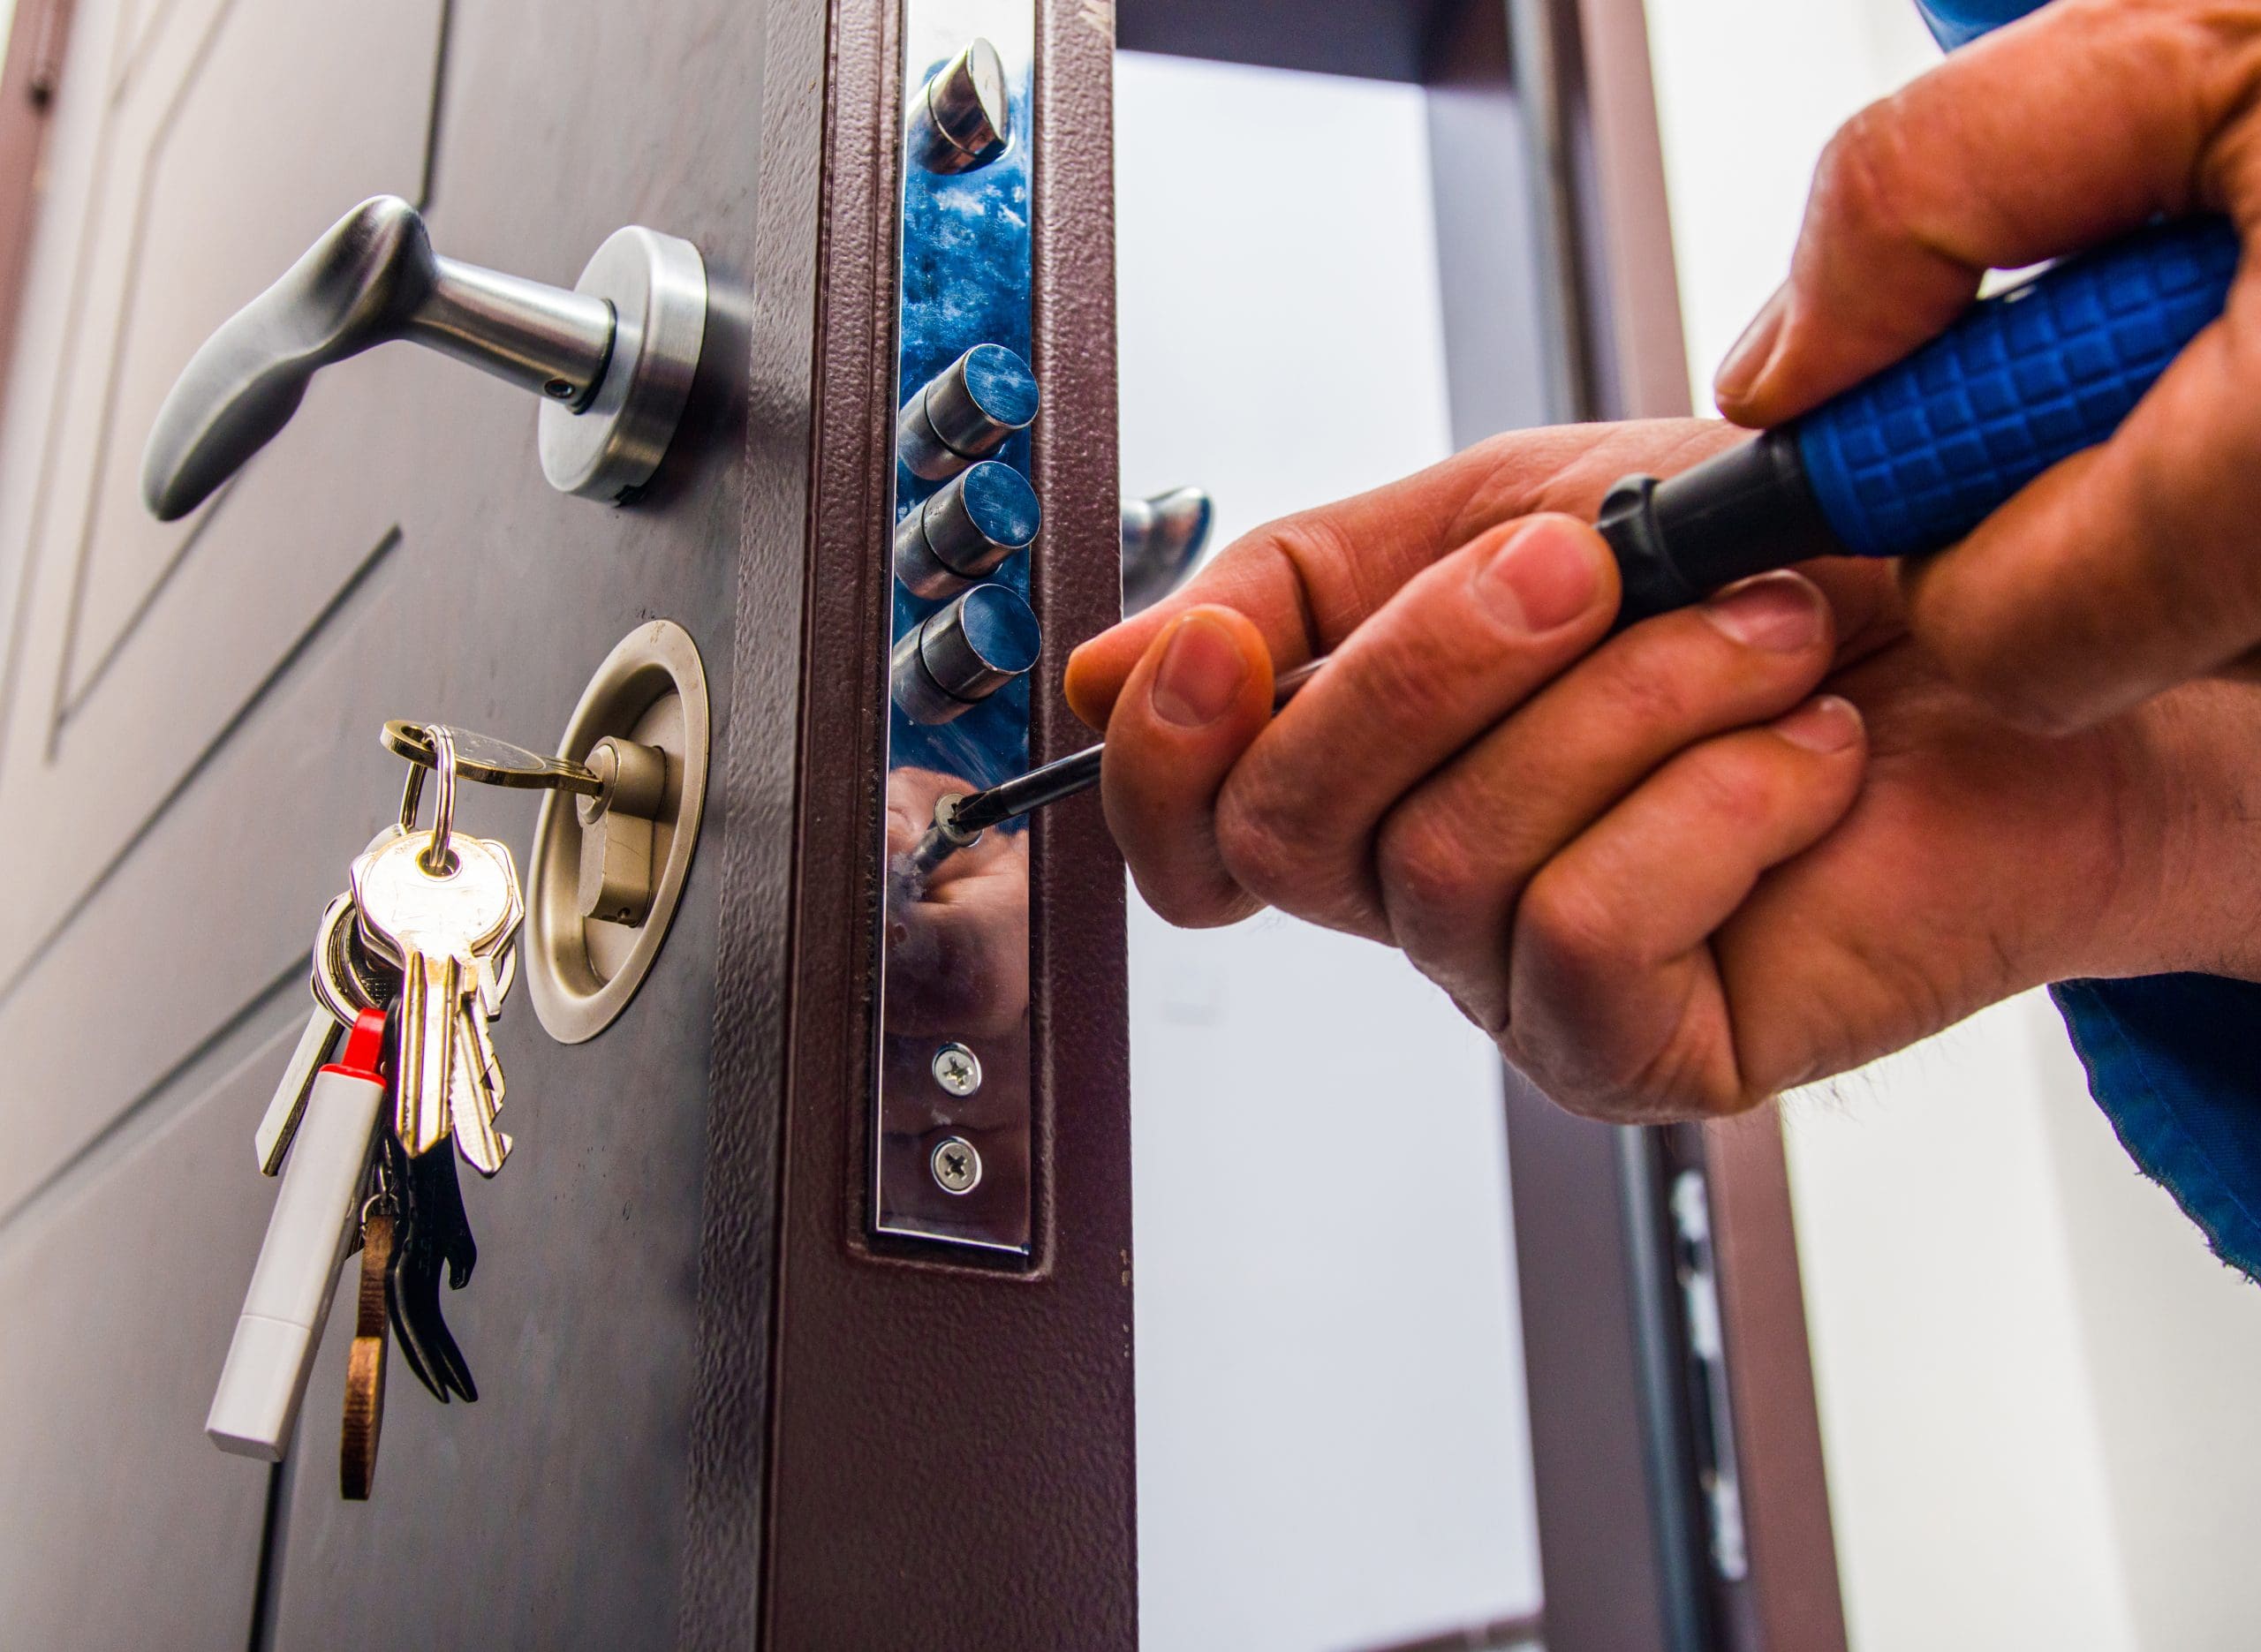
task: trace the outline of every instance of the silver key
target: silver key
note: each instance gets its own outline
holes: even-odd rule
[[[486,1175],[496,1173],[512,1148],[510,1135],[488,1128],[502,1103],[504,1087],[501,1067],[485,1023],[497,1017],[516,977],[516,944],[504,947],[498,963],[493,955],[478,957],[475,996],[462,1018],[451,1080],[449,1113],[467,1160]],[[389,1005],[399,992],[400,972],[393,960],[370,957],[350,897],[341,897],[326,917],[322,941],[318,939],[314,967],[314,994],[337,1015]],[[480,1094],[466,1094],[464,1085],[480,1084]]]
[[[255,1153],[261,1173],[270,1177],[279,1174],[321,1067],[327,1062],[344,1029],[328,1007],[317,1003],[287,1065],[280,1082],[254,1135]]]
[[[409,833],[360,857],[352,870],[352,892],[362,927],[381,949],[398,960],[403,972],[396,1075],[396,1131],[407,1152],[420,1157],[456,1133],[476,1168],[501,1159],[486,1150],[492,1118],[473,1118],[467,1131],[457,1132],[451,1105],[458,1092],[452,1081],[464,1009],[479,996],[479,959],[495,955],[511,939],[523,916],[523,900],[508,848],[500,842],[449,832],[443,820],[430,832]],[[483,1071],[480,1083],[468,1088],[475,1113],[482,1113]],[[427,863],[435,848],[454,864],[438,871]]]
[[[263,1174],[277,1175],[290,1150],[315,1079],[343,1032],[350,1028],[360,1009],[384,1007],[397,990],[397,981],[377,981],[352,942],[354,914],[350,894],[340,894],[329,903],[319,924],[313,950],[309,984],[316,1004],[254,1136],[255,1157]],[[373,849],[397,834],[397,828],[388,826],[368,846]]]
[[[510,1138],[495,1128],[495,1115],[501,1106],[497,1072],[487,1066],[480,1034],[484,1032],[484,1015],[477,1006],[475,993],[463,1000],[457,1015],[449,1093],[451,1124],[459,1152],[483,1177],[498,1173],[510,1150]]]

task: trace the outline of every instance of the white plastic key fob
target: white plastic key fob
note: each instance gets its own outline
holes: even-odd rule
[[[373,1011],[361,1015],[337,1063],[324,1067],[315,1079],[283,1170],[280,1188],[206,1425],[207,1435],[223,1452],[280,1461],[289,1444],[343,1261],[350,1249],[386,1087],[375,1070],[383,1045],[384,1017]]]

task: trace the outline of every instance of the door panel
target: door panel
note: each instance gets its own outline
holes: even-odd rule
[[[1091,804],[1035,827],[1034,967],[1068,984],[1042,1022],[1039,1256],[1016,1279],[879,1255],[861,1226],[873,868],[879,627],[887,590],[886,487],[895,32],[886,0],[672,0],[663,8],[515,0],[84,0],[61,93],[0,444],[0,860],[19,872],[0,955],[0,1360],[34,1398],[0,1421],[7,1482],[0,1619],[38,1623],[65,1646],[719,1645],[1116,1648],[1134,1636],[1121,874]],[[334,1481],[344,1317],[330,1324],[285,1470],[221,1456],[199,1428],[269,1205],[246,1142],[300,1013],[313,922],[362,843],[395,813],[403,771],[375,741],[386,717],[445,719],[546,748],[615,641],[653,616],[690,630],[709,675],[715,750],[705,835],[659,963],[620,1022],[586,1045],[552,1044],[519,994],[497,1030],[517,1151],[500,1178],[465,1188],[481,1261],[446,1307],[482,1397],[441,1408],[394,1362],[374,1501],[342,1505]],[[554,494],[539,474],[528,396],[424,351],[396,346],[324,370],[284,433],[181,530],[147,523],[132,493],[151,408],[200,341],[359,197],[384,188],[420,200],[443,254],[563,284],[614,228],[639,222],[699,245],[712,289],[699,376],[668,460],[635,506],[614,510]],[[1032,460],[1054,547],[1034,600],[1055,639],[1036,699],[1036,743],[1056,755],[1079,737],[1056,692],[1064,647],[1106,622],[1117,594],[1108,121],[1108,7],[1041,6],[1036,361],[1047,391]],[[534,800],[470,788],[459,819],[526,856]],[[58,1616],[95,1564],[154,1580],[113,1589],[91,1634]],[[197,1327],[162,1373],[139,1353],[142,1301]],[[73,1311],[87,1289],[109,1290],[118,1312]],[[107,1409],[145,1420],[103,1439]]]
[[[11,573],[23,576],[0,829],[9,864],[29,869],[0,1016],[12,1053],[0,1102],[12,1150],[0,1160],[0,1240],[42,1228],[121,1134],[164,1106],[164,1078],[254,1019],[299,1016],[313,921],[366,839],[396,811],[403,770],[375,740],[386,717],[441,717],[547,748],[611,645],[643,619],[664,615],[691,630],[708,672],[717,753],[729,751],[745,478],[743,404],[761,105],[763,8],[722,0],[647,11],[549,5],[172,1],[130,55],[115,4],[88,0],[64,95],[79,150],[49,198],[26,319],[87,341],[21,364],[0,464]],[[716,808],[660,962],[620,1022],[589,1045],[553,1045],[519,992],[497,1030],[518,1152],[494,1182],[464,1179],[480,1264],[445,1308],[482,1391],[478,1405],[435,1406],[395,1359],[374,1502],[340,1505],[334,1468],[347,1318],[335,1316],[301,1420],[263,1614],[273,1643],[653,1645],[674,1636],[696,1370],[722,808]],[[532,398],[428,352],[397,345],[324,371],[287,429],[176,539],[142,517],[132,489],[151,408],[195,345],[356,200],[383,187],[419,196],[443,253],[565,284],[612,229],[642,222],[700,245],[714,295],[699,381],[669,459],[636,508],[617,510],[553,493],[537,466]],[[222,1628],[134,1595],[143,1643],[240,1646],[250,1630],[269,1469],[214,1451],[200,1429],[273,1191],[252,1168],[247,1138],[284,1052],[252,1061],[207,1154],[161,1177],[178,1198],[237,1226],[176,1266],[199,1283],[179,1303],[210,1350],[183,1363],[168,1420],[117,1452],[10,1455],[11,1493],[81,1517],[9,1526],[9,1543],[35,1569],[103,1528],[88,1512],[142,1496],[151,1460],[192,1463],[207,1491],[164,1497],[171,1525],[125,1528],[109,1564],[168,1576],[177,1555],[228,1555],[234,1620]],[[110,178],[96,126],[167,77],[183,91],[156,182]],[[527,856],[533,799],[470,788],[458,818]],[[790,621],[760,637],[783,674],[757,717],[790,753],[798,627]],[[69,1329],[76,1358],[128,1370],[130,1327],[100,1317]],[[104,215],[139,190],[149,199],[138,275]],[[0,1324],[34,1322],[34,1278],[0,1277]],[[107,659],[63,656],[74,600],[85,637],[121,637]],[[205,1508],[240,1511],[187,1543],[176,1528]],[[746,920],[781,935],[787,915],[775,900]],[[57,683],[82,685],[54,737]],[[168,54],[207,41],[196,75]],[[0,1602],[43,1598],[13,1577]],[[367,74],[360,94],[318,84]],[[132,1644],[127,1633],[49,1644]],[[758,1463],[759,1433],[731,1446]]]
[[[148,1645],[151,1626],[169,1626],[169,1645],[238,1645],[252,1610],[270,1471],[213,1450],[200,1431],[240,1300],[240,1284],[267,1220],[266,1198],[215,1199],[214,1188],[243,1184],[250,1158],[245,1143],[302,1019],[272,993],[255,1016],[185,1068],[26,1218],[0,1233],[0,1389],[9,1399],[0,1412],[0,1599],[7,1602],[8,1642],[26,1648]]]
[[[182,0],[154,22],[130,63],[114,67],[72,250],[72,307],[56,399],[41,427],[12,430],[11,443],[38,443],[31,485],[25,644],[7,699],[0,800],[44,874],[21,907],[0,962],[11,969],[49,932],[194,760],[202,735],[217,727],[391,524],[383,491],[336,487],[367,464],[363,412],[377,428],[405,425],[409,404],[373,405],[361,385],[321,384],[311,401],[333,416],[302,419],[232,487],[184,522],[157,524],[139,503],[140,447],[162,398],[195,345],[352,202],[379,191],[420,194],[439,51],[440,0],[384,7],[313,8],[283,0]],[[99,7],[88,7],[89,37],[100,34]]]

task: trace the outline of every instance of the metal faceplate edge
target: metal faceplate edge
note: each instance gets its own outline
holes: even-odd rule
[[[973,790],[1025,772],[1030,759],[1031,690],[1023,677],[944,725],[916,723],[890,698],[883,764],[886,797],[874,848],[881,871],[879,1007],[873,1053],[870,1230],[873,1236],[1025,1260],[1032,1255],[1034,1216],[1028,833],[1019,822],[928,880],[904,876],[899,837],[926,826],[938,789]],[[973,344],[1001,343],[1027,360],[1032,357],[1032,116],[1035,30],[1034,0],[904,0],[903,76],[905,119],[916,118],[930,76],[973,40],[987,40],[1002,64],[1010,112],[1005,146],[991,161],[959,172],[928,171],[899,143],[896,406]],[[889,652],[942,605],[914,595],[893,577],[893,546],[875,545],[892,592]],[[940,487],[896,463],[890,522],[899,524]],[[987,577],[1029,599],[1041,538]],[[1022,430],[994,455],[1032,481],[1029,433]],[[957,1079],[957,1050],[971,1052],[978,1076],[970,1094]],[[978,1166],[972,1186],[961,1188],[965,1163]]]

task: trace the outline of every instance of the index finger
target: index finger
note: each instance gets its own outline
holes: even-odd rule
[[[1418,572],[1499,524],[1546,510],[1592,517],[1607,487],[1631,471],[1671,473],[1735,442],[1736,433],[1713,421],[1660,420],[1516,432],[1493,437],[1423,471],[1360,495],[1282,519],[1250,533],[1221,553],[1184,590],[1078,648],[1070,660],[1065,687],[1071,709],[1093,728],[1104,728],[1126,681],[1153,640],[1177,615],[1196,606],[1218,605],[1244,615],[1258,627],[1277,668],[1283,672],[1331,651]]]
[[[1764,428],[1793,418],[1892,364],[1944,329],[1967,307],[1990,268],[2017,268],[2087,247],[2157,217],[2223,207],[2252,223],[2259,158],[2235,135],[2261,70],[2261,35],[2248,10],[2174,0],[2061,0],[1972,45],[1845,124],[1819,163],[1789,279],[1721,369],[1715,389],[1721,410],[1738,423]]]

